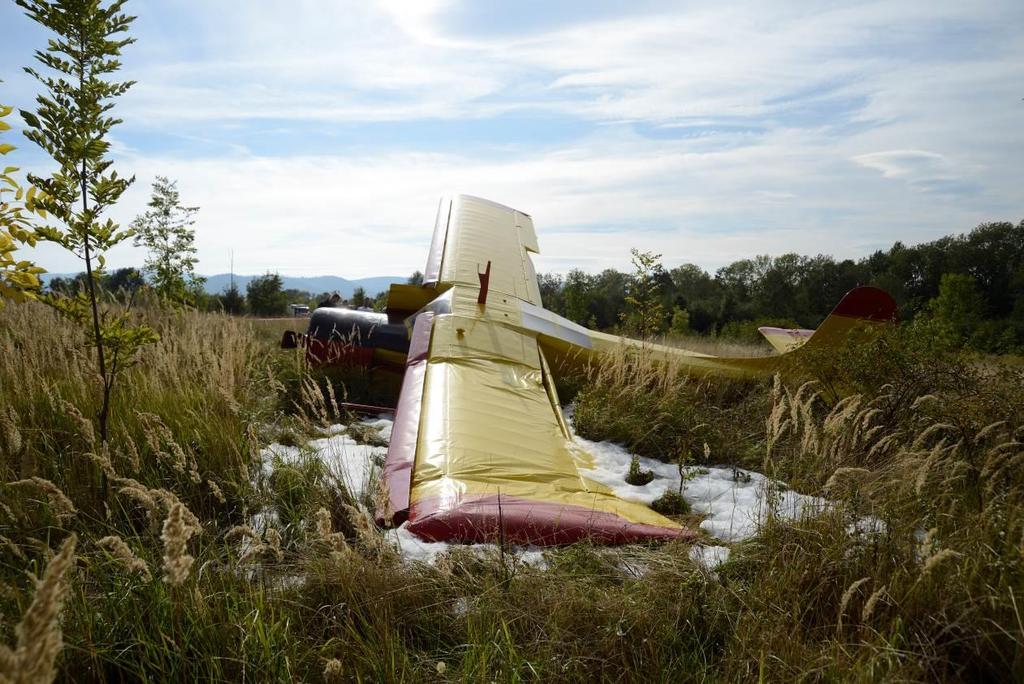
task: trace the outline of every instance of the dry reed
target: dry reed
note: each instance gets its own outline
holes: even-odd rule
[[[164,544],[164,581],[173,586],[179,586],[188,579],[194,558],[187,553],[187,542],[195,532],[195,528],[187,520],[186,509],[184,505],[179,502],[172,505],[168,515],[164,522],[161,538]]]
[[[136,555],[122,538],[115,535],[109,535],[102,538],[96,542],[97,546],[107,551],[114,557],[119,560],[124,567],[131,572],[140,574],[145,582],[151,581],[152,577],[147,563]]]
[[[77,512],[73,503],[56,484],[42,477],[35,476],[28,478],[8,483],[8,486],[17,487],[32,487],[44,494],[47,498],[47,503],[51,512],[59,518],[71,517]]]
[[[14,650],[0,644],[0,680],[4,679],[17,684],[33,684],[53,681],[56,676],[56,660],[63,647],[63,637],[60,622],[60,613],[69,588],[68,574],[75,562],[76,535],[71,534],[62,544],[58,553],[49,561],[41,579],[37,581],[32,602],[19,624],[15,627],[16,643]]]

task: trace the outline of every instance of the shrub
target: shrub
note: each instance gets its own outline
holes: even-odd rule
[[[653,471],[647,470],[642,470],[640,464],[638,456],[634,454],[631,460],[629,469],[624,479],[629,484],[635,486],[644,486],[650,483],[654,479],[654,475]]]
[[[690,507],[686,500],[679,492],[672,490],[666,490],[663,494],[652,502],[651,507],[655,511],[664,515],[682,515],[690,512]]]

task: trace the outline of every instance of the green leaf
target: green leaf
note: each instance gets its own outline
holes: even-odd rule
[[[5,155],[16,148],[14,146],[7,143],[0,143],[0,154]]]
[[[37,116],[34,114],[25,110],[20,110],[20,113],[24,121],[32,128],[40,128],[40,122]]]

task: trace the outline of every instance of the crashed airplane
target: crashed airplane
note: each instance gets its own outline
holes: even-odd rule
[[[392,285],[386,314],[327,307],[313,311],[306,336],[286,338],[285,347],[301,341],[312,364],[355,363],[390,366],[404,373],[382,480],[387,491],[387,510],[378,512],[381,524],[402,525],[425,540],[473,542],[499,540],[544,546],[570,543],[584,539],[607,543],[693,538],[694,533],[644,505],[617,498],[608,487],[582,477],[580,470],[591,458],[574,443],[562,412],[551,372],[587,362],[596,355],[626,345],[675,362],[694,372],[739,375],[771,374],[781,357],[723,358],[593,331],[544,309],[531,256],[540,250],[530,215],[477,197],[457,196],[440,203],[422,285]],[[869,286],[851,290],[817,330],[761,329],[779,352],[838,344],[854,326],[895,321],[896,305],[887,293]]]

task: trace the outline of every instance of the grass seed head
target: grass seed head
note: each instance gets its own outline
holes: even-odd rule
[[[329,682],[338,681],[341,679],[344,671],[341,661],[337,659],[330,659],[326,661],[323,673],[324,679]]]
[[[874,613],[878,604],[887,591],[887,586],[884,585],[873,592],[866,602],[862,610],[861,617],[861,622],[864,623],[868,622]]]
[[[8,538],[0,534],[0,543],[9,550],[12,555],[21,560],[25,560],[25,556],[21,548]]]
[[[215,499],[222,504],[226,504],[227,501],[220,487],[215,481],[208,479],[206,483]]]
[[[89,452],[88,456],[109,478],[114,479],[118,476],[111,461],[109,447],[108,443],[102,443],[99,453]]]
[[[145,510],[150,521],[155,523],[159,515],[159,504],[146,487],[137,484],[122,487],[118,490],[118,494],[135,501],[141,505]]]
[[[95,431],[92,421],[86,418],[75,405],[65,400],[61,400],[61,406],[65,414],[77,425],[79,434],[90,450],[95,450],[97,442]]]
[[[268,548],[275,556],[278,562],[284,561],[284,553],[282,547],[282,537],[279,531],[275,528],[269,528],[264,535]]]
[[[60,623],[60,612],[69,587],[67,576],[75,561],[76,536],[73,534],[66,538],[57,554],[49,561],[41,579],[36,581],[36,589],[32,602],[15,630],[17,642],[14,650],[6,648],[0,649],[0,678],[5,677],[13,682],[52,682],[56,676],[56,660],[63,647],[63,641]]]
[[[253,539],[258,537],[250,525],[236,525],[226,532],[224,536],[224,541],[230,541],[237,538],[244,539]]]
[[[838,613],[839,626],[842,626],[843,617],[853,596],[859,588],[870,580],[870,575],[857,580],[847,587],[841,597]]]
[[[187,542],[195,532],[195,528],[188,521],[189,513],[184,505],[179,502],[172,505],[168,515],[164,522],[161,538],[164,543],[164,581],[173,586],[179,586],[188,579],[194,558],[187,553]]]
[[[73,516],[77,512],[72,502],[56,484],[49,480],[39,477],[32,477],[8,483],[10,486],[29,487],[34,487],[39,491],[46,495],[49,508],[54,515],[60,518]]]
[[[3,441],[4,452],[13,457],[20,454],[24,445],[21,433],[17,425],[17,414],[12,406],[4,411],[0,411],[0,437]]]
[[[107,551],[121,562],[124,567],[131,572],[140,574],[146,582],[150,581],[152,577],[148,566],[144,560],[136,556],[131,549],[123,539],[112,534],[97,541],[97,546]]]
[[[951,549],[943,549],[927,558],[922,569],[922,577],[927,576],[933,572],[937,568],[944,563],[953,559],[961,557],[962,554]]]

